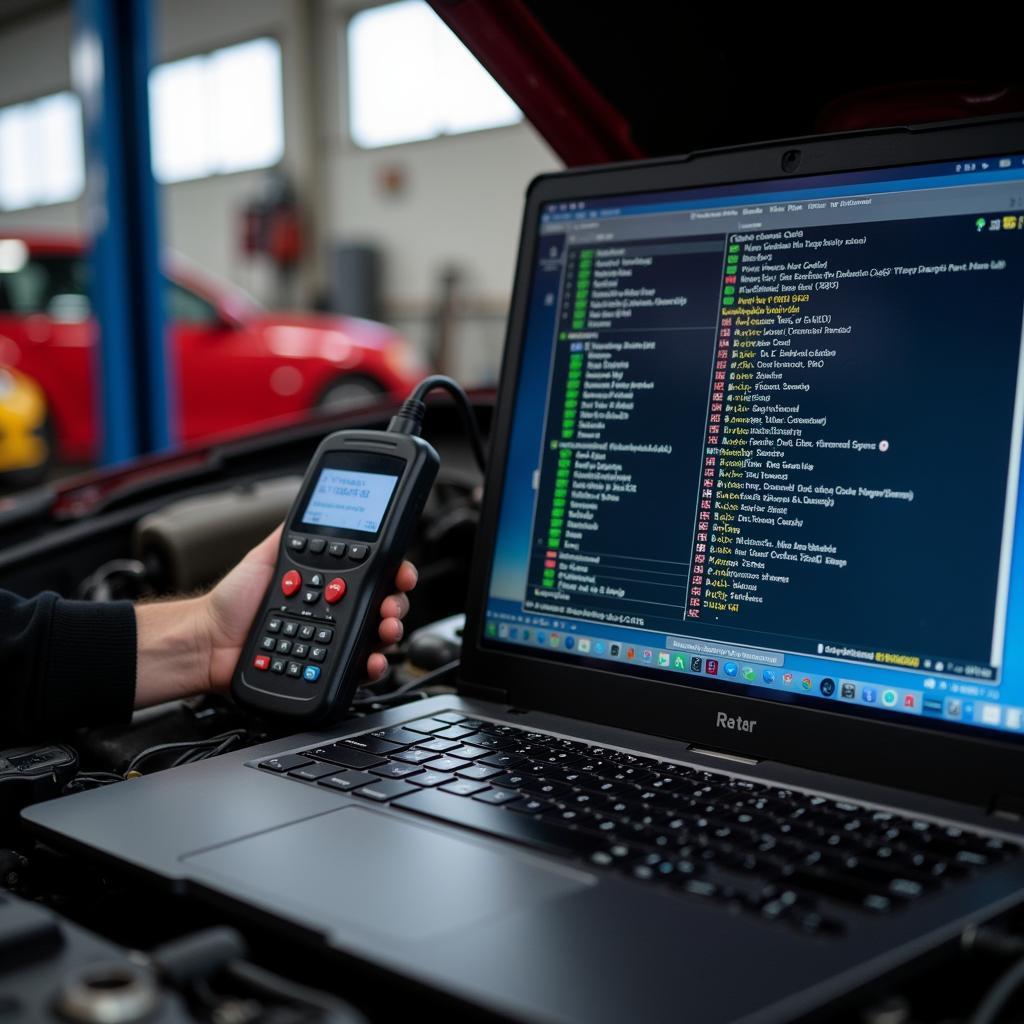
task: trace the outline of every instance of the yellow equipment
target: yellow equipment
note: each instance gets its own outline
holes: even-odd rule
[[[50,456],[49,445],[44,433],[47,411],[46,398],[40,386],[31,378],[9,367],[0,366],[0,473],[35,469],[45,464]]]

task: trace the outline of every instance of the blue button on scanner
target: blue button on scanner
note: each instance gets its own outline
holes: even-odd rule
[[[303,672],[303,678],[309,682],[315,682],[319,679],[321,671],[320,667],[312,665],[307,665]]]

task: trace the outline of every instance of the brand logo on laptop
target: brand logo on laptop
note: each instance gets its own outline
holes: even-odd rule
[[[716,726],[720,728],[737,731],[752,733],[756,726],[758,720],[747,719],[737,716],[730,716],[721,711],[716,714]]]

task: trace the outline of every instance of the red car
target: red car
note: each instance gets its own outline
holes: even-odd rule
[[[348,405],[385,395],[402,400],[424,374],[424,366],[407,341],[391,328],[369,320],[334,315],[269,313],[241,292],[205,279],[172,258],[168,270],[165,310],[170,324],[169,350],[175,360],[179,437],[185,441],[205,438],[280,416],[320,407]],[[83,243],[75,238],[24,236],[0,238],[0,365],[13,366],[35,379],[46,394],[49,417],[47,432],[56,437],[58,458],[72,462],[91,461],[98,455],[93,350],[96,325],[89,312],[87,265]]]

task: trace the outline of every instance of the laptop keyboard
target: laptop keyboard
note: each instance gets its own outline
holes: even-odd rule
[[[448,712],[257,763],[257,768],[494,835],[621,873],[638,880],[725,905],[817,935],[836,935],[845,929],[837,906],[872,915],[886,914],[1020,852],[1018,845],[966,830],[833,799]]]

